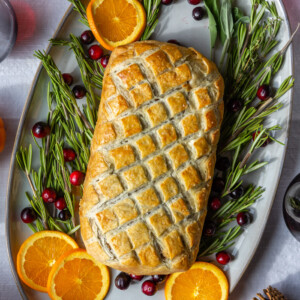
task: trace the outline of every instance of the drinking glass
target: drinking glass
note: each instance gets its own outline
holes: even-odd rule
[[[13,9],[9,1],[10,0],[0,0],[0,62],[4,60],[7,55],[9,54],[12,49],[12,48],[15,43],[17,35],[17,26],[16,17]]]
[[[300,242],[300,211],[293,208],[291,204],[291,198],[294,198],[299,199],[300,197],[300,174],[298,174],[292,181],[288,187],[285,194],[283,201],[283,213],[285,222],[289,230],[296,239]]]

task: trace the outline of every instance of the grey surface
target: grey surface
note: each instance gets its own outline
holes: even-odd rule
[[[11,152],[18,123],[28,92],[38,65],[38,60],[32,57],[34,49],[45,49],[58,24],[69,4],[66,0],[37,1],[31,0],[24,1],[18,0],[11,2],[15,10],[19,25],[19,33],[16,45],[8,58],[0,64],[0,115],[4,120],[7,131],[7,143],[4,152],[0,154],[0,278],[0,299],[21,299],[11,274],[6,251],[6,245],[4,233],[5,203],[6,186]],[[300,69],[300,31],[294,42],[295,67],[296,83],[291,128],[286,159],[278,191],[265,232],[259,247],[251,263],[230,299],[251,299],[259,291],[271,284],[281,290],[291,300],[300,298],[300,264],[299,260],[300,252],[300,245],[291,235],[285,226],[281,211],[282,201],[285,189],[294,176],[300,172],[300,104],[299,100],[300,94],[300,86],[298,76]],[[288,11],[293,30],[300,19],[300,0],[285,0],[285,4]]]

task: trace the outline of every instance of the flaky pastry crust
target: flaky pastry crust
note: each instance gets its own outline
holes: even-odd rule
[[[83,195],[80,205],[81,234],[88,253],[106,265],[129,273],[146,275],[157,274],[168,274],[188,269],[196,259],[207,208],[216,157],[216,147],[218,142],[223,114],[223,102],[224,82],[215,64],[193,49],[156,41],[143,41],[116,48],[112,54],[104,75],[100,108],[91,147],[91,155],[87,170]]]

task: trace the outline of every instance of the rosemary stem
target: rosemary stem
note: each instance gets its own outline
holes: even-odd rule
[[[247,153],[244,157],[239,167],[240,169],[244,167],[251,156],[252,153],[251,152],[247,152]]]
[[[78,114],[83,121],[85,125],[89,130],[93,131],[93,130],[92,126],[91,126],[86,118],[83,113],[82,113],[77,105],[75,105],[75,109]]]
[[[64,114],[64,115],[66,119],[66,121],[69,121],[69,116],[66,110],[66,108],[63,102],[62,103],[62,107]]]
[[[37,197],[36,191],[33,185],[33,183],[29,174],[30,173],[25,172],[27,178],[30,186],[32,190],[35,197]]]
[[[46,143],[45,154],[45,158],[47,158],[49,150],[50,144],[50,137],[49,134],[46,138]],[[45,187],[45,183],[47,178],[46,173],[46,169],[43,175],[43,188]],[[50,123],[52,119],[53,112],[51,109],[49,119],[49,123]]]
[[[73,216],[72,219],[72,225],[74,229],[76,226],[75,216]],[[75,241],[78,241],[79,237],[78,234],[78,230],[76,230],[74,234],[75,234]]]
[[[281,55],[283,55],[292,42],[295,35],[299,29],[300,28],[300,24],[299,22],[295,31],[294,31],[291,37],[286,44],[282,49],[280,52]]]
[[[245,51],[249,41],[250,37],[251,28],[251,24],[249,24],[248,27],[246,36],[245,41],[243,47],[239,56],[240,58],[241,59]]]
[[[42,221],[43,225],[46,230],[49,230],[49,228],[46,220],[43,219]]]
[[[66,178],[65,171],[63,167],[61,167],[63,177],[65,188],[65,189],[68,193],[72,192],[70,191],[68,186],[67,183]]]

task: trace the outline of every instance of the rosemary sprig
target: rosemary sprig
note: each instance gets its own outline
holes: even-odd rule
[[[234,241],[243,231],[239,226],[235,226],[225,231],[221,231],[216,234],[213,238],[203,239],[202,238],[201,242],[198,255],[198,259],[200,259],[204,256],[207,256],[227,249],[234,245]]]
[[[84,4],[83,5],[82,0],[68,0],[70,3],[74,5],[74,10],[80,14],[81,18],[79,21],[86,26],[89,27],[89,24],[87,20],[86,14],[86,10]]]
[[[92,126],[88,121],[86,117],[81,111],[78,105],[74,95],[71,90],[69,86],[63,81],[62,74],[57,67],[54,62],[50,55],[45,54],[40,51],[36,51],[34,55],[35,56],[42,61],[42,63],[51,81],[53,88],[54,93],[57,95],[56,102],[57,100],[59,105],[60,103],[65,112],[69,112],[71,116],[73,116],[80,131],[83,132],[85,126],[86,128],[88,136],[92,131]]]
[[[26,193],[26,197],[30,199],[30,202],[32,202],[32,206],[38,214],[42,221],[45,228],[48,229],[47,218],[48,214],[40,195],[37,192],[33,182],[32,176],[35,176],[37,179],[37,174],[35,173],[32,174],[32,145],[29,145],[28,149],[25,148],[21,146],[16,155],[16,159],[20,168],[25,174],[31,189],[33,193],[33,197],[31,200]],[[38,181],[36,178],[35,182],[37,183]]]
[[[279,110],[283,106],[278,100],[294,85],[294,79],[290,76],[283,81],[273,96],[266,101],[257,103],[256,93],[259,86],[263,84],[270,84],[274,76],[281,68],[285,53],[292,40],[294,34],[284,47],[268,58],[270,51],[274,49],[278,43],[277,37],[282,21],[279,17],[275,3],[264,0],[251,0],[252,7],[250,16],[242,16],[241,12],[225,9],[230,3],[224,3],[231,1],[223,0],[223,16],[220,12],[219,19],[225,24],[217,26],[219,30],[224,29],[223,40],[224,44],[221,65],[226,66],[224,76],[226,80],[226,89],[224,99],[226,106],[229,107],[232,101],[240,101],[242,107],[239,113],[226,112],[222,126],[220,144],[218,148],[218,153],[231,158],[231,166],[225,175],[225,187],[221,195],[223,206],[214,214],[209,214],[208,218],[216,223],[216,234],[211,237],[203,237],[200,246],[199,256],[212,254],[224,250],[233,245],[236,237],[243,232],[242,228],[233,226],[237,214],[248,209],[254,203],[260,199],[263,193],[263,188],[250,185],[246,190],[243,196],[236,200],[230,197],[231,193],[242,185],[244,176],[265,166],[268,163],[250,159],[256,151],[271,141],[281,143],[273,137],[274,132],[281,129],[277,124],[269,128],[264,125],[266,117]],[[241,18],[240,23],[234,23],[232,34],[230,31],[231,13],[237,15],[234,20]],[[229,46],[224,42],[230,38]],[[222,40],[222,31],[218,32]],[[213,2],[217,3],[217,1],[207,1],[208,3]],[[220,11],[219,7],[213,10]]]
[[[220,228],[224,227],[228,222],[228,220],[229,220],[238,213],[246,210],[253,204],[258,200],[260,199],[264,191],[263,188],[259,187],[255,188],[254,185],[250,185],[246,190],[243,196],[236,200],[231,199],[224,204],[212,217],[212,219],[220,219],[219,222],[220,222],[219,227]]]
[[[144,32],[141,38],[141,40],[148,40],[154,31],[158,23],[158,17],[160,9],[161,1],[162,0],[143,0],[143,4],[146,12],[147,20],[146,27]]]
[[[35,232],[46,229],[55,229],[60,231],[64,230],[57,224],[55,219],[51,217],[47,207],[45,205],[41,196],[40,190],[41,186],[42,176],[41,167],[38,173],[33,170],[31,165],[32,157],[32,147],[33,146],[29,145],[28,149],[24,148],[21,146],[16,155],[16,158],[20,168],[26,175],[28,181],[30,185],[33,194],[32,198],[27,192],[26,196],[32,208],[36,211],[38,218],[35,223],[35,227],[32,223],[29,227]]]
[[[85,49],[81,45],[79,38],[72,34],[70,34],[70,41],[64,40],[57,40],[51,39],[50,41],[52,45],[57,46],[66,46],[74,52],[81,73],[81,77],[84,85],[87,91],[86,98],[87,96],[87,105],[83,107],[83,112],[86,118],[89,122],[94,129],[96,123],[97,117],[97,110],[100,102],[99,97],[95,92],[95,89],[102,89],[102,83],[103,79],[104,69],[99,61],[94,61],[88,58],[87,57]]]
[[[36,56],[41,59],[44,66],[49,75],[51,83],[48,86],[47,101],[49,109],[48,122],[51,128],[51,134],[45,139],[43,139],[41,145],[33,136],[34,141],[40,152],[40,167],[38,172],[30,169],[32,157],[32,147],[30,144],[28,153],[21,147],[17,157],[20,166],[25,172],[32,187],[33,197],[29,202],[43,221],[43,229],[54,229],[66,232],[70,234],[76,233],[79,228],[75,223],[75,196],[72,192],[71,185],[69,181],[71,170],[77,169],[85,172],[89,156],[89,151],[91,136],[93,132],[92,128],[78,106],[71,90],[64,82],[61,73],[50,56],[37,51]],[[52,187],[57,191],[62,191],[69,211],[72,217],[71,219],[63,222],[57,218],[55,210],[50,213],[47,206],[42,202],[41,193],[45,187]],[[63,148],[66,145],[71,146],[77,154],[76,160],[68,166],[64,163]],[[93,110],[97,104],[91,101],[96,98],[91,88],[89,92],[91,98],[87,97],[87,104],[94,105]],[[84,82],[91,85],[90,74],[82,72]],[[35,231],[42,229],[37,220],[35,228],[32,224],[31,229]]]

